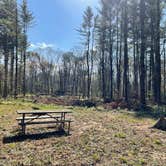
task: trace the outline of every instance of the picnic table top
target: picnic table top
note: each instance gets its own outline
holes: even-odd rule
[[[50,113],[72,113],[72,111],[68,110],[17,110],[17,113],[20,114],[37,114]]]

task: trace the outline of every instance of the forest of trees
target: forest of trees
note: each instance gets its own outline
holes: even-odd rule
[[[10,95],[15,97],[16,98],[19,93],[22,93],[25,97],[26,89],[26,65],[28,56],[27,51],[28,44],[27,37],[27,31],[33,20],[33,17],[31,13],[28,9],[26,0],[23,0],[22,4],[19,7],[16,0],[0,0],[0,53],[1,63],[2,63],[0,67],[0,91],[1,95],[5,98],[10,94]]]
[[[33,94],[62,95],[68,95],[91,99],[96,98],[101,98],[105,101],[123,100],[128,103],[132,99],[138,100],[141,106],[145,106],[149,102],[160,104],[166,102],[166,15],[166,2],[159,0],[100,0],[100,5],[95,15],[91,7],[87,7],[83,15],[83,20],[81,25],[77,25],[81,28],[76,27],[81,43],[78,43],[79,47],[77,47],[68,52],[60,53],[59,59],[55,61],[54,57],[48,58],[41,53],[33,51],[29,51],[28,47],[30,44],[28,40],[27,32],[33,23],[34,18],[28,7],[27,1],[23,0],[21,5],[15,0],[0,0],[0,96],[7,98],[8,96],[16,98],[20,95]]]

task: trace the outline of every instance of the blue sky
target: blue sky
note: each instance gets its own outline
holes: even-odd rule
[[[32,11],[35,18],[35,22],[32,28],[30,28],[28,37],[30,42],[32,43],[31,47],[35,49],[35,47],[43,47],[43,48],[48,46],[56,48],[59,48],[63,50],[69,50],[75,46],[78,46],[79,38],[78,31],[77,33],[75,29],[79,27],[81,25],[82,21],[82,15],[86,7],[89,5],[95,10],[97,6],[99,0],[28,0],[29,7],[31,11]]]

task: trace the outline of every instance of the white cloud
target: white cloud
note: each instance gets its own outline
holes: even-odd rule
[[[55,48],[55,44],[50,44],[43,42],[42,43],[38,43],[34,44],[35,43],[30,44],[30,47],[28,48],[33,49],[38,49],[38,48],[42,49],[51,48]]]
[[[82,2],[80,3],[85,3],[87,5],[93,5],[98,3],[98,0],[79,0]]]

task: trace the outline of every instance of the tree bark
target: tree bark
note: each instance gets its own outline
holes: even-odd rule
[[[17,98],[18,92],[18,15],[17,6],[16,8],[16,16],[15,25],[16,27],[15,31],[16,35],[15,38],[16,42],[15,47],[15,75],[14,90],[14,98]]]
[[[127,16],[128,18],[127,13],[127,0],[125,0],[124,13],[124,73],[123,77],[124,81],[123,83],[124,85],[124,94],[125,102],[128,102],[128,41],[127,43],[128,35],[128,20]]]
[[[8,94],[8,65],[9,55],[9,51],[7,47],[8,47],[7,42],[6,43],[4,46],[4,66],[5,64],[4,68],[5,70],[4,77],[4,81],[3,94],[3,98],[7,98]]]
[[[109,41],[110,39],[109,46],[110,44],[109,49],[109,54],[110,68],[110,94],[109,92],[110,100],[114,99],[113,98],[113,46],[112,33],[111,26],[110,29],[110,33],[109,31],[110,34],[109,39],[110,37]]]
[[[140,102],[141,106],[145,107],[144,106],[146,105],[145,92],[145,66],[144,62],[145,56],[145,31],[144,33],[145,25],[145,2],[146,1],[142,0],[140,2],[140,12],[141,28],[141,48],[140,63]]]
[[[14,46],[11,50],[11,58],[10,71],[10,94],[13,95],[13,83],[14,69]]]
[[[166,55],[165,44],[166,40],[164,43],[164,101],[166,101]]]
[[[86,57],[87,65],[87,76],[88,74],[87,83],[87,96],[89,100],[90,96],[90,70],[89,57],[90,41],[90,28],[88,31],[88,45]]]
[[[155,72],[156,83],[155,81],[156,89],[156,98],[155,98],[157,103],[160,104],[161,100],[161,62],[160,47],[160,0],[157,0],[157,13],[156,18],[157,16],[156,20],[157,18],[156,27],[156,42],[155,47],[156,45],[155,56],[155,60],[156,62],[155,65],[156,63]]]

